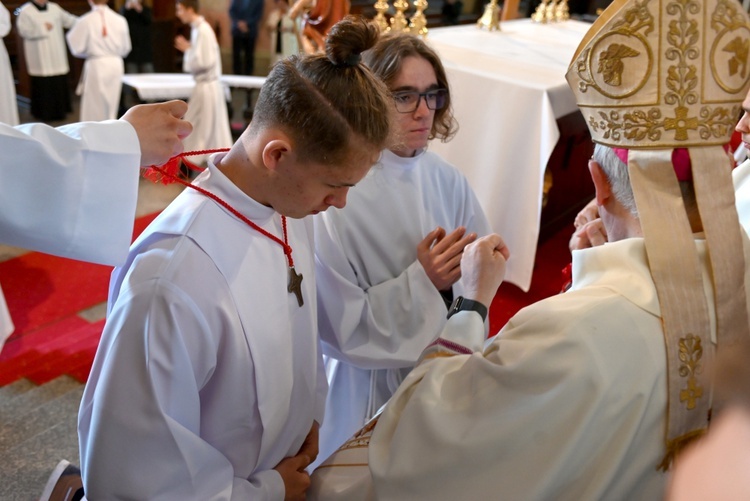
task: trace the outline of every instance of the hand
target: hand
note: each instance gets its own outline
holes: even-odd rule
[[[284,501],[305,501],[305,493],[310,485],[310,475],[304,470],[311,462],[308,456],[299,454],[295,456],[286,458],[279,463],[274,469],[280,474],[284,483],[285,491]]]
[[[445,229],[438,227],[424,238],[417,246],[417,257],[427,275],[438,291],[448,290],[453,284],[461,278],[461,270],[460,266],[461,256],[465,246],[475,240],[477,236],[474,232],[465,235],[466,229],[461,226],[446,236]]]
[[[52,23],[46,22],[44,24],[47,31],[51,31],[53,28],[54,27]]]
[[[174,40],[174,47],[178,50],[184,53],[190,49],[191,45],[189,41],[185,37],[181,35],[177,35]]]
[[[310,458],[310,463],[314,462],[318,455],[319,451],[319,424],[317,421],[313,421],[311,428],[297,455],[304,455]]]
[[[592,221],[599,218],[598,207],[596,203],[596,199],[592,199],[575,217],[574,224],[575,228],[579,228]]]
[[[569,245],[569,250],[578,250],[602,245],[608,241],[606,230],[602,221],[599,217],[593,220],[576,229],[570,240]]]
[[[134,106],[127,111],[121,119],[130,123],[134,128],[137,134],[141,150],[141,166],[162,165],[172,157],[184,151],[182,140],[192,132],[192,125],[183,119],[184,115],[187,110],[187,104],[182,101],[170,101],[165,103],[141,105]]]
[[[248,24],[244,21],[242,20],[238,20],[237,23],[237,27],[241,33],[247,33],[249,30]]]
[[[501,237],[496,234],[490,234],[477,240],[466,247],[461,258],[461,265],[464,283],[466,289],[465,298],[478,301],[489,308],[504,277],[506,262],[510,255],[509,251]]]

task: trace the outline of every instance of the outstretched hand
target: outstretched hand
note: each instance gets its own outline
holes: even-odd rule
[[[417,257],[427,275],[438,291],[446,291],[461,278],[461,256],[466,245],[474,241],[477,237],[476,233],[467,233],[465,227],[460,227],[446,235],[444,228],[438,227],[426,236],[417,246]]]
[[[141,166],[161,165],[167,162],[170,158],[183,152],[183,139],[192,132],[192,125],[183,119],[187,109],[187,105],[184,101],[175,100],[163,103],[139,105],[130,108],[121,119],[130,123],[136,131],[141,150]]]

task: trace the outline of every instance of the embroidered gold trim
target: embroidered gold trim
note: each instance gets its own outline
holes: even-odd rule
[[[711,18],[711,28],[718,32],[710,50],[710,67],[714,80],[723,90],[729,93],[736,93],[743,92],[750,78],[750,71],[748,71],[748,57],[750,53],[750,43],[747,39],[750,31],[741,12],[738,10],[739,4],[733,4],[726,0],[720,0]],[[722,73],[717,66],[717,61],[722,60],[719,56],[720,52],[732,54],[727,61],[726,75],[732,77],[738,74],[743,79],[734,86],[728,83]],[[738,30],[746,32],[738,35]]]
[[[695,408],[697,400],[703,397],[704,392],[703,388],[698,382],[697,376],[702,373],[703,367],[701,363],[701,359],[703,355],[703,350],[701,339],[693,334],[689,335],[679,340],[679,357],[680,361],[679,374],[682,378],[687,378],[687,387],[680,391],[680,402],[686,403],[686,408],[690,410]]]
[[[581,80],[578,85],[581,92],[586,92],[589,87],[593,87],[604,96],[615,99],[622,99],[633,95],[645,85],[652,71],[654,58],[651,48],[646,37],[654,28],[654,20],[653,16],[646,7],[649,0],[645,0],[626,11],[624,19],[614,25],[612,32],[605,35],[596,43],[595,47],[585,50],[577,64],[576,69]],[[648,64],[641,79],[633,86],[629,86],[620,93],[614,93],[606,90],[597,82],[597,75],[601,75],[602,82],[619,88],[622,84],[622,76],[625,66],[622,59],[635,57],[643,53],[646,54]],[[593,71],[594,64],[593,58],[597,53],[600,58],[595,75]],[[605,41],[610,38],[614,39],[599,52],[598,47],[605,45]]]

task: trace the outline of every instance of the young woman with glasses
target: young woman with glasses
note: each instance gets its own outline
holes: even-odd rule
[[[439,336],[451,301],[463,294],[459,262],[465,245],[492,231],[468,182],[458,170],[427,149],[430,139],[449,140],[456,131],[447,79],[438,55],[420,38],[409,34],[388,34],[363,55],[364,62],[388,86],[394,102],[394,139],[368,174],[350,193],[348,206],[341,210],[332,210],[316,216],[316,267],[319,301],[319,324],[330,387],[320,439],[321,462],[354,433],[385,403],[414,364],[424,348]]]

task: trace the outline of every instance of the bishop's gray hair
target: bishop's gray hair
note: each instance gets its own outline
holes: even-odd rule
[[[630,182],[628,167],[617,155],[611,147],[605,146],[600,144],[596,144],[594,149],[593,158],[601,167],[610,184],[613,195],[615,199],[635,217],[638,218],[638,213],[632,188]]]

